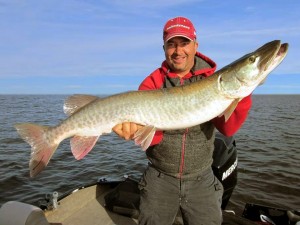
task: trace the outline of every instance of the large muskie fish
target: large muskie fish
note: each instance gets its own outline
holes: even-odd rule
[[[135,143],[139,145],[145,150],[149,147],[156,130],[170,130],[186,128],[200,124],[219,116],[225,116],[226,121],[237,104],[242,98],[251,94],[256,87],[263,82],[267,75],[285,58],[288,48],[288,44],[282,44],[278,39],[264,45],[255,51],[244,56],[205,79],[183,86],[157,90],[141,91],[133,91],[102,98],[84,95],[75,95],[68,98],[64,104],[65,113],[70,116],[58,125],[53,127],[41,126],[27,123],[14,125],[22,138],[31,145],[32,149],[29,166],[31,178],[35,176],[45,168],[61,141],[71,136],[71,150],[76,159],[82,159],[94,146],[100,135],[111,132],[115,125],[127,121],[134,122],[145,126],[139,130],[134,136]]]

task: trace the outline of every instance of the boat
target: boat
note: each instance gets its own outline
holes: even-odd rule
[[[102,178],[94,182],[75,188],[64,194],[60,195],[55,191],[33,205],[16,201],[11,201],[4,204],[0,209],[0,225],[134,225],[139,224],[137,220],[139,213],[139,196],[138,181],[125,176],[123,180],[112,181],[107,178]],[[223,183],[224,191],[222,202],[223,220],[222,225],[252,225],[256,224],[275,225],[300,225],[300,212],[295,210],[279,209],[250,203],[246,203],[243,215],[239,216],[233,212],[225,210],[237,181],[237,163],[238,165],[237,151],[234,137],[226,137],[219,133],[217,133],[215,141],[215,148],[213,156],[214,160],[212,166],[215,176]],[[182,225],[183,222],[179,211],[173,225]]]

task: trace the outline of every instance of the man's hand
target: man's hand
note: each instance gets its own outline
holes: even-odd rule
[[[118,124],[112,128],[113,131],[121,137],[125,139],[125,140],[129,140],[133,139],[133,137],[136,131],[143,127],[144,126],[135,123],[129,122],[125,122],[121,124]]]

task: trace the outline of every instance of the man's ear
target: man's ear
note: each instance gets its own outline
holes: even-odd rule
[[[195,42],[195,47],[197,52],[199,46],[198,42]]]

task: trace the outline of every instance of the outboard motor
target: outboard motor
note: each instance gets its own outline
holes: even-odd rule
[[[238,164],[236,145],[234,137],[227,137],[218,132],[217,131],[215,141],[214,143],[215,147],[213,155],[213,162],[212,167],[214,174],[221,182],[223,184],[224,192],[222,199],[222,209],[224,210],[228,203],[234,189],[237,183],[237,162]]]

